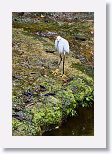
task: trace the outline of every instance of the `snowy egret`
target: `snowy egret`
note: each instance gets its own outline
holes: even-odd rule
[[[68,41],[60,36],[57,36],[56,40],[55,40],[55,47],[56,49],[59,52],[59,55],[60,55],[60,61],[59,61],[59,66],[61,64],[62,59],[63,59],[63,74],[64,74],[64,63],[65,63],[65,55],[67,53],[69,54],[69,44]],[[63,57],[63,58],[62,58]]]

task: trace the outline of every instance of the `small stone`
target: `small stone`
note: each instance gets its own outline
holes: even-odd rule
[[[56,127],[54,128],[57,129],[60,127],[58,126]]]

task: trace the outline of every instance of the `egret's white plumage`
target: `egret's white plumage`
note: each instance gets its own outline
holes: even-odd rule
[[[62,60],[63,59],[63,75],[64,73],[64,69],[65,55],[67,53],[69,53],[69,45],[68,41],[60,36],[57,36],[56,40],[55,41],[55,47],[58,52],[59,52],[60,56],[60,59],[59,66]],[[63,54],[63,58],[62,57]]]
[[[55,47],[59,53],[60,54],[64,54],[65,56],[65,53],[69,53],[69,45],[68,41],[60,36],[57,36],[57,37],[55,41]]]

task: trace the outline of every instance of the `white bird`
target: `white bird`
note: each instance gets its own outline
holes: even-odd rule
[[[65,58],[65,54],[68,53],[69,55],[69,42],[65,39],[60,36],[57,36],[57,37],[55,41],[55,47],[58,52],[59,52],[60,56],[60,60],[59,64],[60,66],[62,59],[62,55],[63,57],[63,75],[64,73],[64,66]]]

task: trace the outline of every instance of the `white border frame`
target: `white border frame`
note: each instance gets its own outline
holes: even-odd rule
[[[16,0],[3,0],[0,6],[0,18],[1,20],[0,33],[2,37],[0,37],[0,64],[1,68],[0,83],[0,89],[1,93],[0,98],[0,137],[0,141],[3,148],[106,148],[106,5],[105,1],[91,0],[55,0],[57,1],[49,0],[22,0],[24,1]],[[11,67],[12,59],[12,12],[25,12],[23,11],[30,12],[63,12],[61,11],[68,12],[94,12],[94,60],[94,64],[95,68],[94,75],[95,76],[94,81],[94,90],[95,88],[94,97],[94,136],[62,136],[64,137],[58,136],[12,136],[12,78],[12,65]]]

